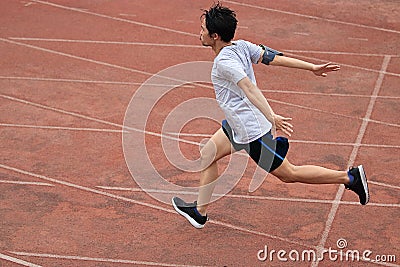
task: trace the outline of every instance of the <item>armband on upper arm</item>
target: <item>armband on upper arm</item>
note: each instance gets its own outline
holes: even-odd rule
[[[283,53],[282,53],[278,51],[261,44],[259,45],[264,51],[263,57],[261,62],[264,64],[269,65],[269,63],[273,61],[276,55],[283,56]]]

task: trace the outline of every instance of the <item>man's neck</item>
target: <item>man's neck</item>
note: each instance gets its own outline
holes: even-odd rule
[[[216,55],[217,56],[224,47],[232,45],[232,42],[227,42],[219,41],[221,42],[216,42],[214,46],[212,48]]]

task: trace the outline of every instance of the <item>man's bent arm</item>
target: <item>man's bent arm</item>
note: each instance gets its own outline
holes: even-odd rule
[[[290,137],[293,130],[293,125],[288,122],[293,119],[284,117],[274,113],[267,100],[257,86],[253,84],[249,78],[246,77],[238,82],[238,86],[244,91],[247,97],[250,101],[252,103],[260,110],[267,119],[267,120],[271,122],[272,126],[271,132],[275,136],[277,130],[281,130]]]
[[[238,86],[243,90],[247,97],[250,101],[252,103],[262,112],[269,122],[270,121],[273,125],[274,123],[274,117],[275,115],[272,109],[264,96],[257,86],[253,84],[249,78],[247,77],[244,78],[238,82]]]

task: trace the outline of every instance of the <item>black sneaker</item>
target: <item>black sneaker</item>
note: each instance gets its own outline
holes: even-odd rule
[[[359,196],[360,202],[363,205],[367,204],[369,200],[369,194],[367,180],[362,164],[357,167],[355,168],[350,168],[349,172],[352,176],[353,174],[354,179],[353,183],[350,185],[345,185],[346,189],[352,190],[353,191]]]
[[[201,216],[196,209],[197,204],[196,200],[194,203],[187,203],[185,202],[181,199],[177,197],[172,197],[172,202],[173,206],[178,213],[186,218],[194,227],[199,229],[204,227],[205,224],[208,219],[207,216]]]

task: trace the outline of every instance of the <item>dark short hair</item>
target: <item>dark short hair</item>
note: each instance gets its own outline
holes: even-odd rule
[[[228,8],[223,6],[218,2],[212,6],[209,10],[204,10],[202,17],[206,18],[205,19],[206,27],[210,35],[216,33],[220,36],[223,41],[228,42],[232,40],[234,36],[236,30],[237,24],[236,13]]]

